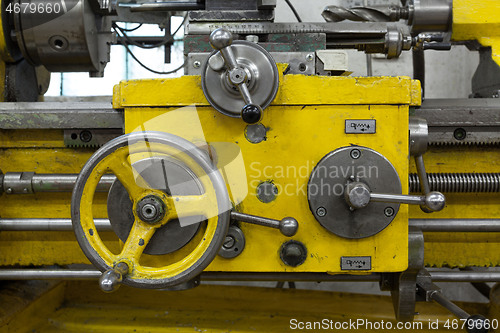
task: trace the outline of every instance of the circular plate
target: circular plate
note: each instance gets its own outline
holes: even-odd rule
[[[254,43],[246,41],[234,41],[231,47],[235,56],[237,63],[246,70],[249,77],[247,84],[253,103],[259,105],[264,109],[273,101],[277,93],[279,85],[279,73],[275,62],[271,55],[262,47]],[[216,54],[220,51],[213,51],[207,59],[202,69],[201,79],[203,92],[211,105],[220,112],[231,117],[240,117],[242,109],[245,105],[237,87],[233,86],[228,83],[226,66],[219,71],[214,71],[209,65],[209,59],[213,56],[221,56]]]
[[[148,184],[154,189],[160,190],[170,195],[178,196],[189,195],[201,195],[203,188],[195,175],[181,162],[172,158],[164,157],[156,157],[144,159],[134,163],[134,167]],[[182,225],[177,218],[173,220],[156,230],[144,251],[145,254],[159,255],[171,253],[180,249],[192,239],[198,230],[201,222],[206,219],[202,216],[190,216],[183,218]],[[133,205],[128,193],[120,181],[116,180],[110,188],[107,204],[108,215],[113,229],[122,242],[126,241],[134,222]]]
[[[340,148],[328,154],[320,161],[311,174],[308,185],[308,197],[310,209],[317,220],[324,228],[341,237],[352,239],[357,239],[372,236],[380,232],[390,224],[399,210],[399,204],[375,202],[370,202],[365,208],[351,210],[344,197],[345,187],[348,182],[357,181],[367,184],[372,192],[379,193],[402,194],[402,189],[398,174],[390,162],[381,154],[369,148],[357,146]]]

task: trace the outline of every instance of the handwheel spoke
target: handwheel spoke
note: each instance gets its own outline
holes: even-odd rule
[[[171,216],[173,218],[180,218],[198,215],[206,216],[204,217],[209,218],[216,216],[216,203],[206,194],[201,195],[181,196],[172,196],[171,198],[174,209]]]
[[[140,172],[135,171],[134,167],[130,164],[128,160],[118,157],[114,157],[108,161],[108,168],[115,174],[117,178],[127,191],[132,200],[139,198],[146,189],[150,189],[149,185],[139,173]]]
[[[121,259],[125,259],[129,260],[136,265],[139,263],[139,259],[150,240],[156,230],[156,228],[136,219],[121,252],[119,256]]]

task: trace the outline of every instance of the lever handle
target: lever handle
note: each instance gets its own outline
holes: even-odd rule
[[[419,205],[424,207],[428,210],[433,212],[442,210],[445,205],[445,198],[442,193],[433,191],[423,195],[384,194],[371,192],[369,186],[360,182],[352,182],[347,185],[345,191],[345,198],[347,202],[352,209],[360,209],[366,207],[371,202],[381,202]]]
[[[251,215],[233,211],[231,213],[231,219],[236,220],[242,222],[248,223],[279,229],[281,233],[285,236],[290,237],[294,236],[298,230],[298,223],[296,219],[291,217],[286,217],[281,220],[276,220],[268,218]]]
[[[220,28],[213,31],[210,36],[209,40],[212,47],[220,52],[227,68],[227,77],[230,83],[238,87],[241,96],[245,104],[241,112],[242,119],[247,123],[252,124],[259,122],[262,117],[262,110],[261,106],[253,102],[253,101],[246,83],[248,76],[244,68],[238,65],[232,47],[231,47],[233,40],[232,34],[227,29]]]
[[[120,286],[122,282],[123,276],[127,275],[129,271],[129,267],[126,263],[120,262],[114,268],[110,269],[103,273],[99,279],[99,286],[104,292],[109,293],[116,291]]]

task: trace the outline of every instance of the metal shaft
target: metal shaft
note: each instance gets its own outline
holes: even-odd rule
[[[2,188],[5,193],[10,194],[28,194],[42,192],[72,192],[78,176],[78,174],[37,174],[33,172],[7,172],[3,177]],[[97,192],[107,192],[116,179],[115,175],[108,174],[103,175],[96,189]]]
[[[447,193],[472,193],[495,192],[500,192],[500,173],[428,173],[427,177],[431,191],[437,191]],[[417,174],[409,174],[409,191],[413,193],[420,192],[421,190],[421,185]]]
[[[461,319],[466,319],[470,317],[470,315],[455,304],[442,295],[443,294],[439,291],[434,291],[430,296],[430,298],[448,310],[456,316]]]
[[[166,1],[154,3],[156,2],[138,4],[132,3],[133,4],[124,3],[120,3],[118,7],[124,8],[128,8],[132,12],[170,11],[181,11],[202,10],[206,7],[203,4],[196,1]]]
[[[409,195],[387,194],[374,193],[370,193],[370,200],[374,202],[400,203],[408,204],[421,205],[425,204],[425,196]]]
[[[425,232],[500,232],[500,219],[409,219],[409,226],[415,227]]]
[[[1,187],[6,194],[25,194],[41,192],[71,192],[78,176],[77,174],[38,174],[31,172],[8,172],[3,177],[3,184]],[[430,191],[437,191],[447,193],[467,193],[500,192],[500,173],[427,173],[427,178],[429,182]],[[113,175],[104,175],[101,180],[97,188],[97,192],[107,192],[112,184],[117,178]],[[409,191],[412,193],[419,193],[421,189],[420,181],[417,174],[413,173],[409,175]]]
[[[25,219],[0,219],[0,231],[73,231],[71,219],[55,218],[27,218]],[[108,219],[94,219],[95,225],[98,231],[110,231],[112,230],[110,222]]]
[[[256,216],[238,212],[232,211],[231,214],[231,219],[236,220],[242,222],[254,224],[272,228],[279,229],[282,234],[288,237],[294,236],[297,232],[299,226],[297,220],[291,217],[286,217],[281,220],[276,220],[268,218]]]
[[[500,232],[500,219],[409,219],[409,226],[417,228],[425,232]],[[72,223],[70,219],[56,218],[27,218],[23,219],[0,219],[0,231],[72,231]],[[235,220],[280,229],[280,221],[241,213],[233,212],[230,216]],[[112,231],[111,225],[108,219],[94,219],[95,225],[98,231]]]
[[[202,272],[201,279],[207,281],[276,281],[331,282],[351,281],[356,282],[375,282],[380,280],[380,274],[376,273],[365,275],[356,275],[342,274],[334,275],[322,273],[262,273],[258,272],[254,273],[226,272]],[[89,268],[87,269],[0,269],[0,280],[22,280],[45,279],[60,279],[89,280],[101,278],[102,273],[95,269]],[[500,282],[500,272],[467,272],[449,271],[445,272],[431,271],[430,273],[433,282]]]
[[[422,155],[417,155],[416,157],[415,155],[415,160],[417,171],[418,178],[419,182],[421,185],[422,191],[424,194],[428,194],[431,190],[430,189],[429,181],[428,180],[424,162],[423,157]]]
[[[500,281],[500,272],[476,271],[432,271],[428,273],[430,274],[433,282],[495,282]]]
[[[268,218],[251,215],[237,212],[232,211],[234,212],[231,212],[231,218],[238,221],[248,223],[279,229],[280,227],[280,222],[281,221]]]

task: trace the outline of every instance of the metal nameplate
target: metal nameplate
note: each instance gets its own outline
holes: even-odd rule
[[[371,259],[370,255],[365,257],[341,257],[341,270],[371,270]]]
[[[374,119],[362,120],[346,119],[345,122],[345,133],[348,134],[372,134],[376,133],[376,120]]]

